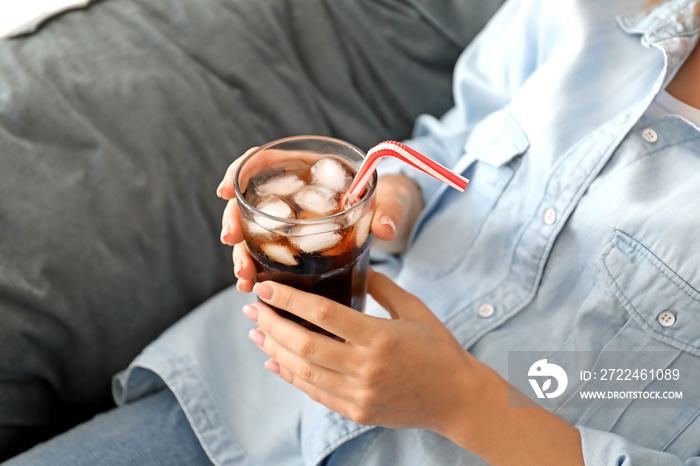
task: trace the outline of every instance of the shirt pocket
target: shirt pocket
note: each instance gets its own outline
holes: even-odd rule
[[[697,387],[700,381],[700,292],[677,273],[645,244],[622,231],[616,229],[613,239],[603,251],[598,262],[602,275],[611,293],[609,306],[599,301],[600,312],[619,313],[623,323],[601,350],[622,352],[638,363],[639,357],[633,355],[635,351],[656,352],[653,370],[679,370],[679,380],[669,382],[649,379],[632,382],[631,390],[683,392],[683,406],[658,409],[636,409],[643,401],[635,399],[621,400],[619,409],[585,409],[568,421],[622,436],[645,448],[671,452],[682,457],[697,455],[697,443],[685,441],[690,437],[695,437],[700,430],[700,420],[697,407]],[[607,333],[609,329],[601,328],[601,333]],[[626,369],[624,362],[617,368]]]
[[[599,264],[613,292],[625,309],[642,329],[650,336],[675,348],[700,356],[700,293],[649,249],[640,242],[624,232],[616,230],[613,239],[601,256]]]
[[[438,278],[452,272],[463,260],[517,169],[521,154],[525,153],[529,147],[529,139],[508,108],[504,108],[489,115],[473,129],[464,147],[464,153],[452,169],[470,179],[470,184],[464,193],[442,186],[435,197],[429,202],[415,226],[410,241],[411,246],[405,256],[405,265],[418,271],[424,276]]]
[[[41,25],[55,17],[69,10],[84,8],[88,6],[93,0],[56,0],[48,7],[45,2],[38,2],[28,3],[24,6],[16,9],[14,13],[5,15],[2,21],[0,21],[0,38],[6,36],[10,38],[33,34],[38,31]]]

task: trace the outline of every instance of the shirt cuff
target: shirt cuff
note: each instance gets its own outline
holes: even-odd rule
[[[658,451],[641,447],[618,435],[581,426],[575,426],[580,431],[584,462],[586,466],[611,465],[621,466],[644,465],[661,465],[670,466],[690,464],[696,464],[697,458],[687,463],[681,459],[668,453]]]

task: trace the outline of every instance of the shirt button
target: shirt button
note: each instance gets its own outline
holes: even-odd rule
[[[554,224],[556,221],[557,216],[556,211],[552,208],[547,208],[544,212],[544,220],[545,224],[550,225]]]
[[[489,303],[485,303],[485,304],[480,305],[477,312],[479,316],[483,318],[487,318],[491,317],[494,314],[495,310],[495,306]]]
[[[661,326],[665,327],[669,327],[675,324],[676,320],[676,315],[672,312],[667,310],[662,312],[658,315],[657,320]]]
[[[644,140],[651,143],[655,143],[658,139],[658,135],[656,131],[650,128],[647,128],[642,131],[642,136]]]

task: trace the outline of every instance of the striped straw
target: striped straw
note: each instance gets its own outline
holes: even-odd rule
[[[369,150],[365,159],[349,188],[342,198],[342,203],[355,204],[362,194],[372,175],[383,157],[392,156],[424,172],[462,192],[467,188],[469,180],[455,173],[405,145],[395,141],[384,141]]]

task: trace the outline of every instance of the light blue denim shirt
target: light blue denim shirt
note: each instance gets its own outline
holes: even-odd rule
[[[458,193],[425,176],[417,175],[427,204],[412,234],[410,246],[392,275],[400,285],[420,297],[471,353],[507,378],[508,351],[676,351],[670,365],[682,371],[679,388],[693,394],[700,391],[700,132],[696,126],[680,117],[645,118],[645,110],[679,67],[698,39],[698,18],[693,13],[694,0],[671,0],[647,12],[640,0],[535,0],[508,2],[460,58],[455,71],[455,107],[442,118],[421,117],[410,145],[472,179],[465,193]],[[231,289],[220,294],[179,322],[145,350],[126,371],[115,378],[115,396],[119,403],[141,396],[165,383],[175,394],[209,456],[216,464],[313,465],[317,464],[370,465],[483,464],[481,460],[438,435],[423,430],[398,430],[359,426],[315,403],[262,368],[266,356],[245,337],[252,324],[241,317],[240,307],[253,299]],[[700,464],[700,407],[636,409],[634,401],[619,409],[576,408],[563,397],[554,412],[580,429],[586,464]],[[664,327],[658,317],[665,309],[672,312],[676,323]],[[382,162],[383,172],[404,170],[398,164]],[[380,313],[371,303],[367,312]]]

